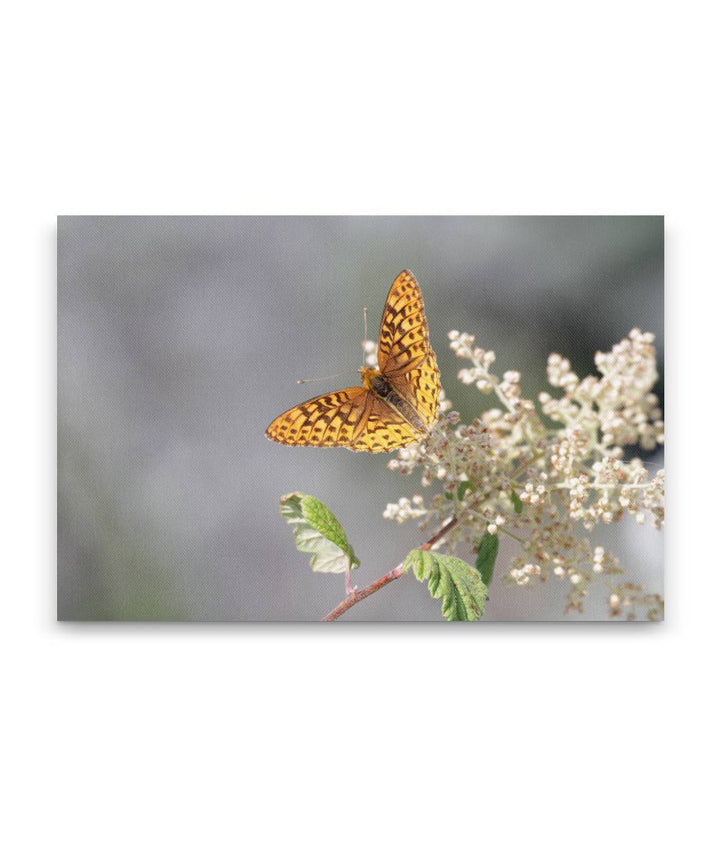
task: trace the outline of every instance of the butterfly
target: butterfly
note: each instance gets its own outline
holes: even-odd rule
[[[429,344],[428,329],[421,292],[413,273],[406,269],[395,278],[386,300],[378,339],[378,369],[361,367],[362,386],[354,386],[313,398],[294,407],[277,417],[266,430],[266,436],[273,441],[292,446],[346,447],[355,451],[385,452],[404,447],[423,438],[436,422],[440,387],[440,377],[435,356]]]

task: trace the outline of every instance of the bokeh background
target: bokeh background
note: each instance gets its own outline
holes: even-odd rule
[[[394,276],[407,266],[419,280],[446,393],[466,422],[492,402],[456,381],[460,363],[446,346],[450,328],[475,333],[478,344],[497,353],[496,372],[520,369],[525,396],[547,388],[544,365],[551,350],[568,356],[579,375],[593,371],[595,350],[607,350],[634,326],[656,333],[661,378],[663,354],[663,219],[651,217],[65,217],[58,218],[58,617],[71,620],[318,620],[345,596],[342,576],[311,573],[307,555],[296,553],[291,529],[277,511],[279,495],[295,490],[317,495],[339,516],[362,563],[352,582],[364,586],[394,567],[421,539],[413,522],[400,526],[381,517],[386,503],[420,491],[420,473],[404,478],[386,469],[388,456],[329,449],[287,448],[267,441],[263,430],[277,414],[305,398],[358,382],[364,306],[368,306],[369,336],[376,339],[383,302]],[[563,613],[567,583],[554,581],[525,590],[503,585],[500,577],[514,552],[502,545],[485,620],[565,620]],[[595,530],[593,540],[614,550],[635,580],[657,593],[663,590],[662,534],[629,521]],[[407,576],[353,608],[342,620],[441,620],[439,602],[430,598],[425,585]],[[606,606],[600,589],[590,594],[583,619],[606,619]],[[338,379],[297,387],[296,379],[337,373]],[[652,472],[662,464],[660,452],[643,456]]]

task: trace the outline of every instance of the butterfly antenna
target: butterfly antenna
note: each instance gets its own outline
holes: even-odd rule
[[[331,376],[319,377],[304,379],[300,379],[295,382],[298,384],[302,384],[310,382],[328,380],[340,377],[341,375],[337,374]]]

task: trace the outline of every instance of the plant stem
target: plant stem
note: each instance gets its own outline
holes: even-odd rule
[[[510,531],[504,527],[498,526],[498,531],[502,532],[505,535],[518,541],[519,543],[524,545],[526,541],[524,539]]]
[[[357,603],[404,574],[403,565],[399,564],[398,566],[371,584],[361,589],[353,591],[330,612],[322,621],[326,622],[334,621]],[[450,531],[458,522],[458,518],[453,516],[426,542],[419,549],[426,550],[430,549]]]
[[[325,622],[334,621],[350,608],[403,574],[403,565],[399,565],[388,573],[371,584],[362,589],[353,591],[322,620]]]

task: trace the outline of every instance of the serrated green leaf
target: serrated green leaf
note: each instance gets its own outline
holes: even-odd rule
[[[300,493],[291,493],[280,498],[280,511],[293,528],[297,550],[311,554],[310,565],[313,571],[327,573],[345,573],[358,567],[360,563],[349,542],[343,528],[329,509],[319,500],[312,496]]]
[[[489,586],[493,577],[494,568],[498,553],[499,543],[498,535],[486,532],[479,543],[477,556],[475,565],[480,574],[482,579],[486,586]]]
[[[412,570],[419,581],[427,580],[430,593],[435,598],[442,598],[442,614],[448,621],[475,621],[482,618],[487,597],[487,587],[476,570],[458,558],[426,550],[417,549],[408,554],[403,566],[404,571]]]
[[[513,489],[510,496],[515,512],[519,514],[523,511],[523,503],[520,499],[516,492]]]

